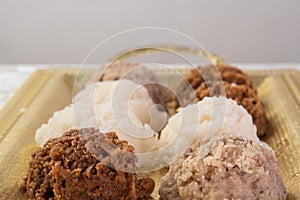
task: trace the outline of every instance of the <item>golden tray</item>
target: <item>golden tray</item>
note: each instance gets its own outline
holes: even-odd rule
[[[31,155],[37,147],[34,141],[35,130],[43,123],[47,122],[48,118],[52,116],[53,112],[61,109],[71,102],[72,94],[72,83],[76,70],[71,68],[66,68],[57,70],[39,70],[32,74],[6,105],[0,112],[0,199],[27,199],[27,196],[19,189],[27,170]],[[283,173],[283,177],[288,193],[288,199],[300,199],[300,91],[300,72],[293,70],[284,69],[286,70],[249,70],[247,71],[251,76],[255,86],[258,90],[259,97],[264,104],[269,122],[269,128],[266,137],[262,139],[267,142],[275,151],[278,158],[278,164]],[[173,72],[169,70],[157,69],[155,71],[159,77],[167,83],[173,85],[177,82]],[[167,171],[153,173],[151,176],[158,180]],[[156,193],[160,183],[158,183],[153,197],[156,199],[160,196]],[[180,69],[183,73],[187,73],[187,69]]]

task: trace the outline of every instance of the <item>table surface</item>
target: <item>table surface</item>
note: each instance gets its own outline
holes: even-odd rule
[[[80,65],[71,65],[62,64],[58,65],[0,65],[0,82],[4,84],[0,84],[0,110],[14,93],[35,70],[40,69],[47,69],[55,67],[57,68],[62,67],[75,67],[79,69]],[[300,63],[268,63],[270,64],[264,63],[265,64],[259,63],[244,63],[242,64],[234,64],[232,65],[237,66],[242,69],[296,69],[300,71]],[[181,65],[171,64],[174,66],[182,68],[187,67]],[[92,67],[95,66],[100,66],[98,65],[88,65]]]

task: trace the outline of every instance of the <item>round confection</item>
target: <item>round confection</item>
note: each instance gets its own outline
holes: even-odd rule
[[[191,87],[195,90],[199,88],[205,89],[206,87],[210,88],[217,83],[221,82],[225,82],[232,83],[240,85],[246,85],[252,88],[252,82],[250,78],[247,74],[243,72],[239,69],[234,67],[220,65],[222,66],[206,65],[208,66],[199,67],[195,69],[190,70],[188,74],[185,75],[185,79],[180,84],[177,89],[177,98],[179,98],[181,102],[181,106],[185,106],[198,100],[198,96],[195,95],[192,90],[188,89]]]
[[[44,124],[36,131],[35,140],[41,146],[49,139],[59,137],[66,131],[77,127],[81,128],[88,127],[98,127],[101,132],[117,132],[119,138],[124,139],[134,146],[137,152],[145,152],[152,148],[153,142],[157,140],[158,133],[164,127],[167,117],[167,113],[160,111],[158,107],[154,103],[145,88],[129,80],[119,80],[117,81],[111,81],[99,82],[89,85],[75,96],[72,104],[60,111],[55,112],[53,116],[49,119],[48,123]],[[141,137],[145,137],[150,136],[149,140],[139,139]]]
[[[168,161],[169,163],[177,159],[179,155],[185,152],[185,150],[194,145],[205,145],[203,148],[207,153],[210,149],[210,144],[213,144],[222,134],[229,133],[247,138],[253,141],[260,141],[256,134],[256,128],[252,121],[252,118],[245,108],[239,105],[233,100],[222,97],[205,97],[203,100],[179,109],[178,113],[177,113],[169,119],[168,123],[162,132],[158,145],[161,155],[158,155],[161,161]]]
[[[254,124],[257,126],[257,132],[258,136],[262,136],[266,132],[267,126],[267,121],[263,106],[259,99],[258,99],[256,90],[252,87],[252,83],[250,77],[239,69],[234,67],[228,66],[214,66],[210,65],[203,67],[199,67],[190,71],[190,73],[186,75],[186,80],[181,83],[178,88],[177,92],[177,96],[182,105],[179,106],[185,106],[191,103],[194,103],[201,100],[205,97],[212,96],[225,96],[234,100],[240,105],[244,106],[247,110],[252,116]],[[187,90],[191,86],[194,90]]]
[[[137,181],[136,168],[136,163],[137,159],[134,153],[134,147],[130,146],[127,142],[119,139],[115,133],[110,133],[104,134],[93,128],[88,129],[70,130],[58,138],[48,140],[45,145],[32,154],[32,159],[29,165],[29,169],[25,179],[25,184],[27,192],[30,198],[45,199],[135,199],[150,196],[154,189],[154,180],[147,178]],[[144,187],[135,187],[140,181]]]
[[[256,90],[246,85],[238,85],[234,83],[222,82],[218,82],[209,88],[207,88],[204,83],[196,89],[195,93],[199,100],[201,100],[208,96],[225,96],[228,98],[235,100],[238,104],[243,106],[251,115],[253,119],[253,123],[257,126],[257,132],[258,136],[262,136],[266,132],[267,126],[267,121],[263,106],[259,99],[258,99]],[[225,89],[225,92],[222,92],[222,88]]]
[[[122,79],[126,79],[131,80],[136,83],[143,85],[147,89],[149,94],[154,102],[154,103],[159,104],[166,108],[168,103],[172,100],[173,96],[171,91],[167,88],[160,84],[161,82],[155,73],[151,70],[145,67],[142,63],[134,62],[131,63],[118,61],[111,64],[105,69],[100,78],[100,81],[117,80]]]
[[[168,174],[161,179],[161,184],[159,192],[163,200],[174,199],[251,199],[286,199],[287,195],[286,189],[283,183],[281,172],[276,163],[276,157],[274,151],[264,143],[260,142],[255,142],[244,137],[238,137],[228,134],[223,134],[216,142],[208,154],[203,155],[203,145],[196,148],[190,148],[187,152],[171,165]]]
[[[235,83],[241,85],[247,85],[251,87],[252,87],[252,83],[251,79],[248,75],[238,68],[226,65],[220,65],[216,66],[212,65],[206,65],[208,66],[199,67],[195,69],[190,70],[190,71],[186,76],[185,78],[193,88],[197,88],[202,82],[212,80],[212,81],[221,79],[224,81],[231,83]]]

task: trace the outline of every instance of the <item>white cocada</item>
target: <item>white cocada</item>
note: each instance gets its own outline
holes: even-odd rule
[[[256,128],[253,123],[251,115],[241,106],[237,105],[235,101],[222,97],[205,97],[203,100],[180,109],[177,114],[176,114],[169,119],[168,123],[161,133],[161,136],[157,146],[157,151],[152,154],[154,160],[157,162],[152,165],[162,165],[166,163],[170,163],[177,159],[177,157],[185,152],[189,148],[198,147],[204,145],[203,149],[203,157],[210,151],[211,145],[215,143],[216,140],[224,134],[231,134],[235,136],[241,136],[254,141],[259,141],[259,140],[256,134]]]
[[[49,139],[59,137],[68,130],[76,127],[80,128],[93,127],[99,128],[103,132],[116,132],[120,139],[126,139],[130,144],[134,145],[137,152],[144,152],[152,150],[154,146],[153,144],[158,140],[158,132],[166,120],[167,114],[158,110],[156,106],[153,102],[145,88],[128,80],[121,80],[117,81],[112,81],[98,82],[90,85],[76,95],[74,98],[73,104],[60,111],[54,113],[53,117],[49,119],[48,123],[41,126],[36,132],[35,140],[41,146]],[[160,120],[151,120],[153,119],[162,119]]]

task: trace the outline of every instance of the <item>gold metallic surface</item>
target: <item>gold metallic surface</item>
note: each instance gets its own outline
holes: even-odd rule
[[[288,194],[288,199],[300,199],[300,102],[298,98],[300,93],[300,85],[293,81],[293,75],[276,75],[278,76],[267,77],[258,89],[259,93],[259,97],[264,103],[265,108],[270,127],[264,139],[276,152],[279,167],[282,171],[284,182],[287,188]]]
[[[0,112],[0,199],[26,199],[27,197],[20,188],[22,180],[26,173],[31,153],[37,148],[34,139],[35,130],[43,123],[47,121],[54,111],[59,110],[71,102],[72,94],[72,79],[69,77],[76,74],[63,71],[38,71],[33,74]],[[250,70],[248,72],[251,76],[255,86],[258,90],[258,94],[265,107],[269,123],[269,128],[266,137],[262,139],[267,142],[275,151],[278,158],[278,164],[283,173],[283,177],[288,193],[288,199],[300,199],[300,72],[293,70]],[[173,87],[178,84],[174,76],[174,72],[166,70],[157,70],[157,75],[161,77],[164,81]],[[158,181],[167,170],[150,175]],[[156,191],[153,197],[158,198],[157,191],[158,187],[156,187]],[[22,107],[26,109],[21,112]],[[183,74],[187,70],[182,70]]]
[[[34,134],[36,129],[43,123],[47,122],[48,118],[52,116],[53,112],[61,109],[71,101],[72,88],[67,85],[64,78],[64,73],[57,71],[37,71],[30,77],[11,100],[6,105],[0,112],[1,125],[0,130],[0,134],[2,138],[0,142],[0,199],[27,199],[19,189],[23,182],[22,180],[26,173],[31,153],[36,150],[37,147],[34,141]]]

